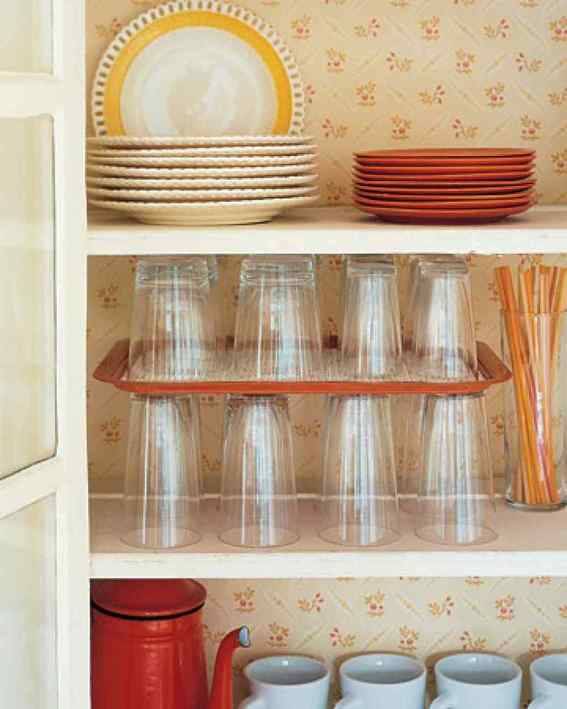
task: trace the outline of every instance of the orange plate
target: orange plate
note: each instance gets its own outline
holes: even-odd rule
[[[443,174],[448,175],[465,175],[479,173],[477,174],[491,176],[495,174],[500,175],[522,176],[531,171],[532,163],[527,163],[523,166],[513,166],[509,167],[496,165],[476,166],[461,165],[451,166],[425,167],[416,166],[404,167],[392,167],[375,165],[371,162],[359,161],[354,165],[359,171],[365,173],[389,175],[418,175],[422,176]]]
[[[128,368],[129,339],[118,341],[94,371],[93,376],[99,381],[111,384],[118,389],[134,393],[147,394],[179,394],[183,393],[210,394],[236,393],[241,394],[328,394],[343,395],[366,394],[464,394],[484,391],[493,385],[502,383],[511,379],[511,372],[488,345],[482,342],[477,342],[477,350],[479,366],[483,378],[475,381],[457,382],[347,381],[295,381],[291,382],[257,381],[212,381],[162,382],[130,381],[124,378]]]
[[[434,174],[386,174],[375,171],[355,168],[353,171],[356,178],[362,181],[372,181],[377,180],[387,184],[400,182],[408,184],[414,184],[442,183],[454,187],[463,183],[474,182],[484,185],[492,183],[500,184],[500,180],[523,182],[530,180],[533,172],[517,172],[483,173],[469,173],[449,174],[445,172]]]
[[[531,203],[518,207],[506,207],[490,209],[437,209],[433,210],[413,209],[402,209],[394,207],[375,207],[362,204],[355,199],[355,203],[361,211],[377,216],[386,221],[392,221],[402,223],[422,224],[429,223],[451,224],[460,223],[487,223],[501,220],[508,216],[519,214],[528,210]]]
[[[536,153],[534,150],[513,148],[474,148],[470,149],[448,148],[425,148],[423,149],[410,149],[378,150],[363,151],[355,152],[354,156],[360,158],[373,158],[378,159],[387,158],[402,159],[431,158],[475,159],[480,157],[489,158],[500,158],[521,157],[526,158],[535,157]]]
[[[474,197],[479,195],[496,198],[502,194],[522,194],[531,192],[531,188],[535,185],[535,181],[528,181],[510,184],[503,183],[488,187],[474,186],[474,183],[469,183],[465,186],[453,187],[444,187],[436,185],[429,187],[425,185],[405,186],[401,184],[392,186],[389,182],[384,185],[379,181],[365,182],[358,180],[353,180],[353,186],[354,190],[362,190],[368,193],[378,193],[386,195],[414,196],[436,198],[440,195],[456,195],[466,197],[470,196]]]
[[[501,168],[499,169],[510,169],[529,168],[535,164],[534,159],[527,159],[523,157],[518,158],[514,157],[505,159],[481,158],[466,160],[461,160],[449,158],[431,159],[432,158],[410,159],[354,159],[357,164],[365,166],[396,168],[394,167],[405,168],[439,168],[443,167],[456,168],[469,168],[476,167],[480,170]]]
[[[500,195],[466,194],[462,195],[458,194],[452,194],[440,192],[435,194],[408,194],[384,193],[359,189],[355,189],[354,194],[358,197],[368,200],[377,200],[381,202],[388,202],[397,203],[401,202],[420,203],[433,203],[458,201],[474,207],[476,202],[485,202],[489,205],[500,206],[504,202],[511,200],[521,202],[535,200],[534,193],[530,190],[526,190],[522,192]]]
[[[367,206],[393,208],[400,209],[429,210],[476,209],[480,210],[513,207],[528,206],[532,204],[533,200],[531,196],[520,198],[516,198],[493,200],[488,200],[478,199],[476,200],[440,199],[436,201],[402,201],[387,199],[382,199],[375,197],[368,197],[361,195],[356,197],[357,204]]]

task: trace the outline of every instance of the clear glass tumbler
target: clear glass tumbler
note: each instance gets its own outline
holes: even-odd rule
[[[416,533],[422,539],[439,544],[452,545],[470,545],[487,543],[495,539],[494,524],[494,494],[490,451],[484,393],[470,395],[426,396],[423,429],[423,460],[419,488]]]
[[[566,434],[567,412],[567,378],[564,373],[567,365],[567,314],[563,311],[540,314],[502,312],[502,347],[504,356],[512,370],[514,380],[505,387],[505,443],[507,490],[506,496],[509,503],[516,507],[532,510],[550,511],[559,509],[567,505],[567,445]]]
[[[340,374],[343,378],[368,380],[397,377],[401,372],[402,363],[401,350],[401,336],[397,273],[396,267],[381,257],[371,258],[347,257],[345,268],[345,282],[343,328],[341,341]]]
[[[200,493],[198,421],[192,396],[152,396],[130,395],[130,420],[127,463],[123,503],[124,510],[122,539],[129,545],[154,549],[163,549],[193,544],[199,540],[199,509]]]
[[[242,396],[232,395],[227,398],[225,417],[225,439],[223,455],[221,502],[222,528],[220,532],[220,539],[230,545],[248,547],[273,547],[291,544],[298,539],[298,517],[293,446],[287,396]]]
[[[137,261],[134,298],[130,335],[129,378],[137,380],[163,381],[205,378],[212,375],[217,367],[218,359],[217,326],[217,299],[213,297],[216,272],[206,257],[153,257]]]
[[[413,347],[409,355],[409,365],[414,375],[423,380],[475,380],[478,376],[478,368],[469,271],[464,265],[460,270],[455,264],[448,267],[442,264],[425,264],[421,267],[415,295],[414,308],[415,313]]]
[[[263,380],[293,380],[316,379],[323,377],[322,345],[319,306],[317,293],[315,265],[312,257],[294,256],[269,257],[263,256],[251,256],[244,259],[241,268],[239,296],[236,319],[233,370],[237,378],[251,378]]]
[[[408,273],[407,278],[407,296],[405,304],[402,328],[403,351],[412,351],[414,344],[414,338],[416,307],[416,296],[422,269],[430,265],[439,265],[444,266],[449,269],[454,268],[458,272],[462,272],[467,270],[466,262],[462,256],[446,254],[428,254],[424,255],[413,255],[409,257]]]
[[[320,536],[327,541],[345,546],[376,546],[391,543],[399,537],[399,521],[391,411],[389,397],[361,396],[330,396],[328,402],[327,421],[323,437],[322,470],[323,474]]]

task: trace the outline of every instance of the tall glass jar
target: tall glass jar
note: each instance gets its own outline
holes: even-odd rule
[[[507,489],[506,500],[513,506],[526,509],[548,511],[562,508],[567,502],[567,443],[566,439],[567,393],[567,378],[564,373],[567,362],[567,312],[537,314],[503,311],[501,315],[501,339],[503,355],[513,374],[513,380],[505,386],[505,417],[504,436]]]

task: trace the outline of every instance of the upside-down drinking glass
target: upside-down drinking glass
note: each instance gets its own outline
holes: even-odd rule
[[[475,380],[478,376],[477,358],[469,274],[465,264],[459,269],[455,263],[449,267],[443,264],[432,263],[422,265],[415,293],[413,348],[409,355],[409,363],[414,375],[422,380]]]
[[[233,364],[235,375],[239,377],[270,380],[300,380],[321,378],[323,371],[321,330],[314,259],[308,256],[283,256],[277,257],[251,256],[244,259],[241,267],[239,297],[237,310]]]
[[[351,379],[377,379],[398,376],[401,371],[401,339],[397,273],[395,266],[380,257],[373,258],[347,257],[345,268],[345,280],[343,330],[341,341],[340,370],[341,376]]]
[[[198,420],[195,410],[194,398],[190,395],[178,396],[146,396],[134,394],[130,396],[130,420],[127,463],[123,503],[124,511],[122,539],[129,545],[158,549],[189,545],[199,540],[199,502],[200,494]]]
[[[328,400],[327,420],[323,437],[322,468],[323,476],[320,537],[333,543],[350,546],[376,546],[391,543],[399,537],[398,508],[390,401],[388,397],[359,395],[355,396],[330,396]]]
[[[287,398],[283,396],[242,396],[232,395],[227,398],[225,418],[225,441],[223,455],[220,539],[230,545],[249,547],[272,547],[290,544],[298,540],[298,519],[293,444]]]
[[[426,396],[423,429],[423,459],[419,490],[416,532],[419,537],[434,543],[452,545],[469,545],[486,543],[497,538],[493,530],[494,516],[494,499],[491,461],[484,393],[470,395]]]
[[[212,296],[217,271],[206,257],[153,257],[139,260],[136,269],[134,301],[130,335],[129,379],[161,381],[205,378],[213,373],[217,365],[217,300]]]

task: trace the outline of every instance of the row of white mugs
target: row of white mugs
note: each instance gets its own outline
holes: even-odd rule
[[[522,689],[522,670],[518,664],[502,656],[486,653],[461,653],[444,657],[435,664],[435,674],[438,696],[431,702],[430,709],[520,709]],[[335,709],[424,709],[427,696],[426,685],[427,669],[421,661],[405,655],[382,653],[354,656],[342,664],[339,671],[342,699],[335,705]],[[309,657],[292,655],[265,657],[252,662],[243,670],[251,689],[251,695],[241,703],[240,709],[327,709],[330,684],[330,671],[324,663]],[[567,705],[567,654],[555,654],[541,657],[533,661],[530,667],[531,691],[532,700],[528,709],[565,709]]]

